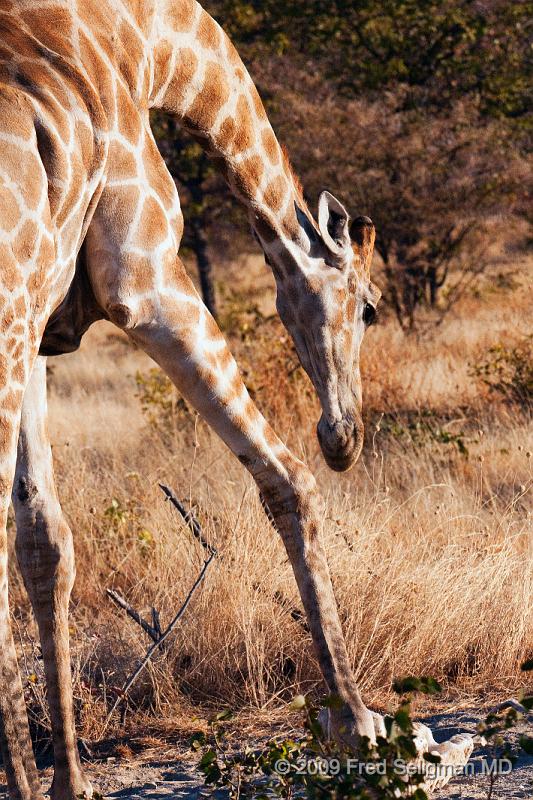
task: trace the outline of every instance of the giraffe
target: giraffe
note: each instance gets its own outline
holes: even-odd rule
[[[41,800],[43,796],[33,755],[9,615],[6,523],[10,491],[16,515],[16,554],[38,625],[46,677],[54,753],[53,800],[69,800],[93,793],[78,756],[74,721],[68,634],[68,605],[75,572],[72,534],[58,502],[46,416],[46,358],[77,349],[85,331],[96,319],[109,319],[154,359],[252,475],[291,561],[326,687],[343,701],[328,721],[336,735],[352,743],[363,735],[375,740],[376,719],[363,702],[351,670],[320,535],[321,503],[311,471],[283,445],[250,399],[221,332],[200,299],[177,254],[184,225],[177,191],[157,148],[149,124],[150,108],[170,113],[207,150],[244,206],[277,283],[277,307],[323,407],[316,432],[326,461],[333,470],[348,470],[360,453],[363,438],[359,352],[364,330],[374,319],[380,291],[369,280],[375,230],[366,216],[350,221],[344,206],[328,192],[321,193],[316,222],[269,122],[252,79],[225,33],[195,0],[0,0],[0,503],[0,739],[11,799]]]

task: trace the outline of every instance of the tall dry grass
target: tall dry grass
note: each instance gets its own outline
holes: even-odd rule
[[[527,409],[492,391],[472,372],[493,344],[518,342],[527,332],[528,292],[527,263],[513,283],[490,278],[477,296],[471,295],[430,335],[405,337],[387,317],[365,337],[363,365],[368,442],[359,464],[349,475],[333,475],[323,464],[313,432],[319,409],[306,379],[297,368],[286,333],[274,317],[272,285],[252,259],[225,273],[226,288],[239,279],[239,292],[224,288],[223,322],[258,404],[298,455],[310,463],[327,501],[324,536],[352,663],[368,702],[381,702],[388,694],[392,678],[407,673],[434,675],[451,690],[469,694],[510,690],[519,680],[519,663],[533,655],[533,544],[531,522],[532,420]],[[221,443],[152,370],[154,365],[109,325],[101,323],[89,331],[78,354],[50,360],[50,422],[59,492],[75,537],[78,571],[71,609],[75,691],[82,733],[92,738],[101,735],[107,708],[134,662],[147,646],[144,634],[105,599],[105,588],[114,587],[146,615],[155,606],[166,623],[182,601],[202,564],[203,552],[162,496],[157,482],[167,482],[193,508],[220,554],[166,652],[155,660],[131,694],[131,707],[169,719],[193,703],[272,709],[297,691],[311,691],[320,684],[288,559],[262,511],[252,481]],[[29,702],[39,723],[45,726],[42,668],[34,642],[35,629],[12,558],[11,594],[24,655],[23,666]]]

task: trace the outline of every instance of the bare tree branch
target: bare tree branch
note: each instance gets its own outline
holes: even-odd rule
[[[179,512],[191,531],[193,535],[206,551],[211,555],[217,555],[217,550],[207,541],[203,535],[201,527],[199,523],[195,518],[191,511],[188,511],[183,504],[175,495],[170,488],[163,484],[159,484],[160,487],[167,499]]]
[[[142,618],[140,614],[120,595],[114,589],[107,589],[106,592],[107,596],[117,605],[126,611],[127,615],[137,623],[154,642],[159,642],[161,637],[161,631],[154,626],[152,626]],[[152,611],[152,615],[156,613],[154,608]]]

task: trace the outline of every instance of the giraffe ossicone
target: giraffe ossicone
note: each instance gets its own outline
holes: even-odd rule
[[[359,351],[365,327],[371,320],[380,294],[369,278],[375,232],[370,221],[359,217],[351,226],[344,206],[327,192],[320,197],[317,224],[270,125],[255,86],[228,37],[195,0],[0,0],[0,506],[0,738],[11,800],[40,800],[43,796],[34,759],[8,608],[6,520],[11,489],[17,522],[16,552],[38,625],[46,677],[54,753],[53,800],[73,800],[92,791],[78,756],[70,672],[68,604],[74,578],[73,538],[58,501],[46,422],[46,357],[76,350],[85,331],[96,319],[109,318],[154,358],[253,475],[290,557],[326,686],[344,702],[331,720],[332,728],[353,742],[362,734],[374,738],[374,718],[362,701],[348,657],[320,535],[321,504],[311,472],[281,442],[253,404],[218,327],[202,303],[177,256],[183,228],[179,197],[150,130],[149,111],[154,107],[173,115],[214,159],[235,195],[243,202],[276,280],[278,309],[320,400],[323,412],[317,431],[324,456],[332,469],[346,470],[360,454],[363,436]]]

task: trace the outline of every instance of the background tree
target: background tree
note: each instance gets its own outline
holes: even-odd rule
[[[185,218],[185,225],[182,243],[182,250],[191,252],[195,257],[203,300],[213,316],[217,317],[216,289],[213,278],[211,249],[216,246],[218,255],[231,251],[231,239],[235,228],[239,229],[242,225],[242,214],[239,207],[234,203],[224,181],[200,146],[176,124],[172,118],[158,112],[152,115],[151,123],[160,150],[171,173],[177,184]]]
[[[527,217],[531,199],[531,172],[528,168],[532,125],[530,94],[532,57],[529,44],[533,15],[532,2],[452,0],[289,0],[282,4],[273,0],[208,0],[204,4],[228,30],[248,64],[264,98],[273,124],[289,151],[313,205],[319,192],[326,186],[341,195],[353,212],[370,214],[378,227],[378,248],[384,263],[385,295],[403,328],[413,328],[423,308],[431,310],[433,319],[439,319],[488,263],[491,237],[486,233],[496,220],[505,228],[517,217]],[[159,129],[160,147],[186,193],[186,243],[195,254],[207,303],[215,308],[209,277],[209,243],[215,241],[220,252],[220,224],[214,232],[213,219],[227,221],[231,201],[223,184],[198,146],[187,142],[175,127],[164,121]],[[251,247],[251,241],[239,236],[242,247]]]

